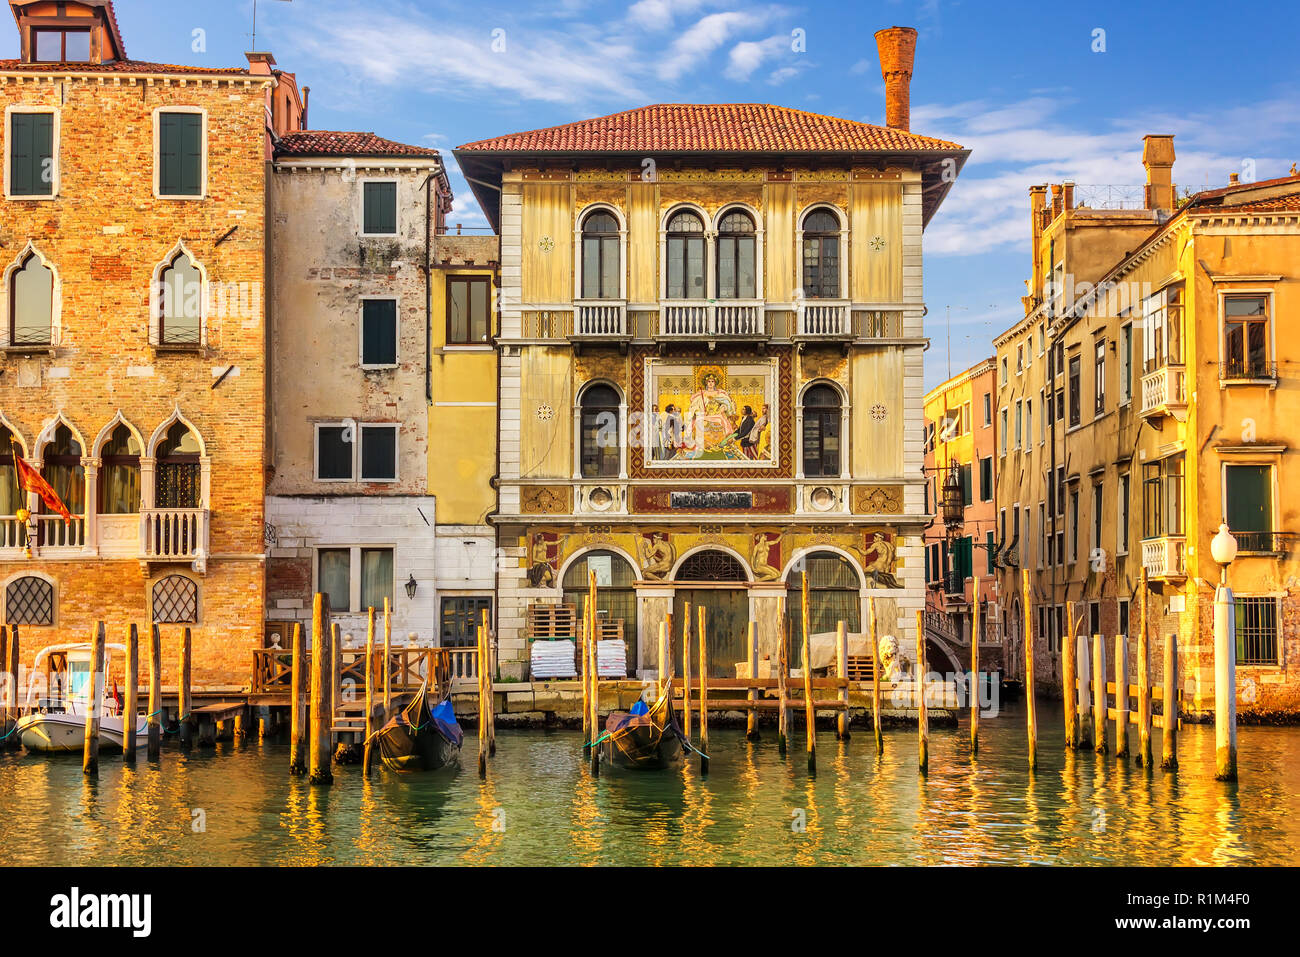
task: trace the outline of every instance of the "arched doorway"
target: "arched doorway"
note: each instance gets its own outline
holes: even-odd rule
[[[808,575],[810,635],[835,631],[840,620],[845,622],[847,632],[854,634],[861,633],[861,579],[854,565],[844,557],[832,551],[819,551],[807,555],[792,566],[786,580],[787,587],[786,604],[793,650],[798,648],[802,638],[802,573]],[[797,659],[792,657],[792,665],[797,667]]]
[[[698,619],[700,606],[706,609],[708,659],[710,677],[718,678],[735,677],[735,664],[747,659],[746,644],[749,618],[748,575],[743,565],[735,556],[720,550],[705,550],[686,556],[675,575],[674,624],[671,646],[676,674],[682,671],[681,640],[688,602],[690,606],[692,642],[690,658],[692,676],[698,676]]]
[[[595,571],[597,578],[597,614],[601,620],[622,620],[624,640],[627,647],[627,673],[632,676],[636,671],[637,599],[635,588],[636,573],[626,559],[615,552],[606,550],[594,550],[585,553],[573,561],[563,574],[563,602],[574,604],[581,616],[590,580],[590,572]]]

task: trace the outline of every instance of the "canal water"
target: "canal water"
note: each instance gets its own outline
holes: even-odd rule
[[[0,865],[278,865],[387,864],[483,865],[942,864],[1300,864],[1300,728],[1241,728],[1238,784],[1213,781],[1213,727],[1185,725],[1179,741],[1181,769],[1173,775],[1062,747],[1062,713],[1041,708],[1039,770],[1027,773],[1023,713],[1009,707],[999,719],[982,721],[979,760],[972,763],[967,728],[933,731],[930,775],[918,776],[915,729],[890,729],[879,759],[869,729],[857,730],[847,746],[819,733],[817,775],[810,778],[801,746],[781,759],[772,732],[753,745],[737,730],[711,733],[711,774],[701,779],[695,760],[676,772],[636,774],[609,770],[594,782],[582,762],[577,731],[502,731],[487,782],[476,775],[476,739],[468,734],[463,770],[401,777],[379,769],[368,784],[356,766],[336,767],[333,787],[315,787],[287,775],[287,746],[252,742],[190,753],[165,750],[160,771],[141,759],[136,768],[124,768],[119,756],[103,756],[98,781],[84,781],[78,757],[0,756]]]

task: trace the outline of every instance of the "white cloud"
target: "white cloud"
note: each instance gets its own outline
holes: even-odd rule
[[[759,26],[764,18],[755,14],[733,11],[706,15],[690,27],[673,42],[667,54],[660,59],[656,69],[658,77],[663,80],[672,81],[695,68],[713,52],[741,31]]]
[[[729,78],[740,81],[746,80],[767,61],[783,54],[791,52],[791,41],[788,36],[776,35],[760,41],[743,41],[736,44],[730,51],[726,73]]]

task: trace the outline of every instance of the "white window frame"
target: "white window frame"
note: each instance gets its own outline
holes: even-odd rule
[[[1132,513],[1131,508],[1132,481],[1131,476],[1131,470],[1119,473],[1117,480],[1117,523],[1116,556],[1123,556],[1129,553],[1129,542]]]
[[[16,104],[5,107],[4,125],[3,174],[5,200],[17,202],[38,201],[50,201],[59,198],[60,194],[61,111],[59,107],[32,104]],[[11,193],[12,125],[11,117],[15,114],[43,114],[53,114],[52,145],[53,173],[52,182],[52,192],[48,195],[16,195]]]
[[[366,422],[357,424],[357,435],[360,441],[356,442],[356,465],[354,473],[358,482],[369,484],[392,484],[399,481],[400,465],[400,423],[390,422]],[[374,477],[367,477],[361,474],[365,429],[388,428],[394,432],[393,469],[392,476]]]
[[[1001,429],[1000,439],[999,444],[1000,456],[1005,457],[1008,452],[1009,443],[1008,436],[1008,410],[1005,406],[1000,408],[1000,413],[999,418]]]
[[[363,422],[352,420],[337,420],[313,422],[314,433],[313,450],[313,482],[326,484],[393,484],[400,481],[400,423],[376,421]],[[349,428],[353,429],[351,465],[351,478],[322,478],[319,473],[319,437],[321,428]],[[394,464],[392,477],[363,477],[361,473],[362,457],[362,445],[364,441],[364,433],[366,428],[392,428],[396,433],[396,440],[394,446]]]
[[[368,610],[361,607],[361,553],[366,550],[389,550],[393,552],[393,580],[392,587],[394,608],[397,601],[399,574],[397,566],[398,548],[395,542],[381,542],[358,544],[350,542],[336,543],[318,542],[312,546],[312,590],[314,594],[320,591],[320,569],[319,560],[320,552],[344,550],[349,551],[349,605],[347,609],[330,608],[331,615],[360,615]]]
[[[358,298],[358,364],[362,370],[386,370],[398,368],[401,361],[401,353],[400,334],[402,326],[402,307],[400,295],[363,295]],[[395,343],[395,356],[393,363],[366,363],[364,351],[365,346],[364,325],[365,303],[372,301],[390,301],[394,303]]]
[[[574,220],[573,253],[573,264],[574,274],[573,297],[574,301],[593,302],[605,302],[612,301],[626,303],[627,298],[628,257],[628,229],[626,217],[618,207],[606,202],[593,202],[579,210]],[[597,211],[604,211],[613,215],[618,225],[619,247],[619,294],[616,300],[586,299],[582,296],[583,284],[583,226],[587,218]],[[705,215],[706,230],[708,220]]]
[[[1121,325],[1119,338],[1118,387],[1119,400],[1116,407],[1123,408],[1131,404],[1133,389],[1133,325],[1131,321]],[[1127,339],[1127,348],[1123,347]]]
[[[351,420],[338,420],[336,421],[322,421],[313,423],[313,481],[319,483],[349,483],[357,481],[357,451],[359,443],[359,423]],[[353,429],[351,465],[351,476],[347,478],[321,478],[319,471],[319,446],[320,432],[322,428],[349,428]]]
[[[401,178],[394,176],[370,176],[357,178],[357,223],[358,235],[363,238],[375,238],[392,239],[400,236],[402,229],[401,200]],[[365,185],[369,183],[391,183],[395,185],[395,207],[394,218],[395,224],[393,233],[366,233],[365,228]]]
[[[836,302],[828,299],[814,300],[802,294],[803,288],[803,255],[804,223],[810,214],[819,209],[830,209],[839,221],[839,254],[840,258],[839,279],[839,301],[847,301],[849,297],[849,273],[851,265],[849,218],[847,211],[835,203],[818,201],[810,204],[802,209],[797,219],[795,254],[797,268],[795,288],[800,291],[799,302]]]
[[[154,108],[152,112],[153,139],[152,154],[152,186],[154,198],[169,201],[203,201],[209,199],[209,116],[206,108],[196,106],[168,105]],[[160,191],[161,160],[160,153],[160,116],[165,113],[180,113],[200,115],[202,119],[201,136],[201,189],[199,195],[186,195],[164,194]]]
[[[1267,300],[1268,344],[1269,352],[1266,361],[1270,367],[1275,367],[1279,364],[1276,340],[1277,321],[1274,289],[1272,285],[1263,286],[1256,284],[1237,286],[1231,285],[1231,280],[1221,279],[1220,282],[1228,282],[1228,288],[1216,284],[1218,316],[1218,341],[1219,363],[1226,364],[1226,298],[1262,296]],[[1276,380],[1271,377],[1248,379],[1225,380],[1220,376],[1221,387],[1246,384],[1265,383],[1275,384]]]

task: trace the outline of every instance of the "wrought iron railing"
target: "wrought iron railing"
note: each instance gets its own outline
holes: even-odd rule
[[[1259,359],[1230,359],[1219,363],[1219,376],[1221,381],[1246,380],[1268,380],[1277,378],[1277,364]]]
[[[1272,531],[1233,531],[1232,533],[1237,542],[1239,552],[1247,554],[1276,555],[1286,554],[1294,551],[1300,538],[1300,534]]]

